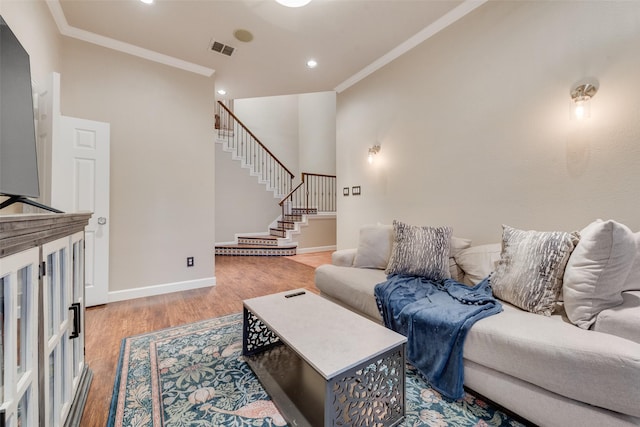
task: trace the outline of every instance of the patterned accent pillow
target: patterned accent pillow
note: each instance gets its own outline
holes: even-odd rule
[[[503,225],[502,254],[495,271],[492,275],[490,280],[494,296],[530,312],[547,316],[551,315],[560,294],[565,267],[570,256],[578,241],[578,233],[525,231]]]
[[[394,241],[390,259],[385,274],[400,274],[424,277],[435,280],[450,278],[449,263],[449,257],[452,229],[448,227],[422,227],[410,225],[394,220],[393,224],[394,230]]]

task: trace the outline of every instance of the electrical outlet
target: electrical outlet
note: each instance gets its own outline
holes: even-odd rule
[[[193,267],[194,265],[194,257],[187,257],[187,267]]]

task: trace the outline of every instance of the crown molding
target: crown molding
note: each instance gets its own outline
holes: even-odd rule
[[[464,2],[441,17],[410,38],[375,61],[337,86],[334,90],[338,93],[342,92],[391,62],[423,42],[446,28],[468,14],[488,1],[489,0],[465,0]]]
[[[74,27],[69,25],[67,21],[61,6],[58,0],[48,0],[46,3],[52,15],[60,33],[63,35],[107,48],[125,53],[186,71],[209,77],[216,73],[213,69],[189,62],[130,44]]]

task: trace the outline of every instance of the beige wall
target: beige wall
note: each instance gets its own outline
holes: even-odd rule
[[[338,187],[362,185],[362,196],[338,197],[338,248],[356,246],[359,226],[368,223],[389,223],[395,218],[415,224],[453,226],[455,235],[474,239],[474,243],[499,241],[502,223],[527,229],[554,230],[577,230],[596,218],[614,218],[640,231],[638,192],[640,185],[640,96],[640,2],[490,2],[338,96],[337,129],[337,155]],[[597,78],[601,86],[592,103],[592,117],[586,124],[569,120],[569,90],[576,81],[589,76]],[[366,149],[377,142],[383,147],[374,165],[366,164]]]
[[[298,95],[299,168],[301,172],[335,175],[336,153],[335,149],[336,129],[336,93],[332,91]]]
[[[324,250],[329,250],[329,248],[335,248],[336,242],[336,216],[321,216],[308,216],[308,222],[305,226],[301,226],[301,232],[298,236],[294,237],[298,243],[298,253],[304,253],[305,251]]]
[[[110,292],[214,277],[214,184],[215,155],[213,133],[214,80],[76,40],[65,38],[63,42],[61,83],[62,89],[62,114],[75,117],[111,123],[110,274]],[[187,269],[185,260],[189,256],[195,257],[195,266]]]
[[[234,100],[234,113],[251,131],[298,179],[299,177],[298,152],[298,142],[299,138],[298,131],[298,95],[285,95],[281,96],[250,98]]]

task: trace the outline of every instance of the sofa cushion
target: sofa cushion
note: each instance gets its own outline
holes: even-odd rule
[[[595,322],[592,328],[595,331],[611,334],[633,341],[640,344],[640,291],[629,291],[622,294],[623,300],[622,304],[615,307],[603,310],[598,314]]]
[[[386,276],[383,270],[373,269],[361,269],[350,267],[343,267],[326,264],[318,267],[315,271],[315,284],[321,293],[342,304],[373,319],[375,319],[381,322],[382,318],[378,310],[375,298],[374,291],[375,285],[386,281]]]
[[[638,417],[640,410],[640,344],[613,335],[577,328],[560,312],[547,317],[527,312],[505,303],[503,312],[476,322],[469,332],[464,345],[464,358],[520,379],[560,395],[593,405]]]
[[[635,241],[636,247],[634,259],[630,272],[623,286],[623,291],[638,290],[640,291],[640,232],[637,232],[632,235]]]
[[[622,289],[628,276],[635,256],[636,244],[632,232],[624,225],[611,220],[607,221],[596,220],[580,231],[580,239],[568,261],[565,270],[562,289],[565,309],[568,317],[573,323],[584,329],[591,327],[600,311],[619,305],[622,301]]]
[[[476,285],[494,271],[497,262],[500,258],[502,247],[500,243],[480,245],[461,250],[455,257],[456,262],[463,272],[463,279],[459,281],[469,285]]]
[[[370,268],[385,269],[388,264],[393,244],[393,225],[367,225],[360,228],[358,246],[354,263],[354,267],[361,268]]]
[[[401,274],[425,277],[434,280],[450,278],[449,265],[449,257],[452,229],[448,227],[422,227],[410,225],[394,220],[393,224],[394,230],[394,243],[386,274]]]
[[[356,254],[356,249],[352,248],[345,249],[334,251],[331,255],[331,261],[333,265],[349,267],[353,266],[354,261]]]
[[[519,230],[503,224],[502,255],[491,278],[491,285],[495,296],[504,301],[509,302],[527,311],[548,316],[553,312],[555,304],[561,291],[562,281],[566,264],[578,240],[577,234],[556,231],[548,232]]]

